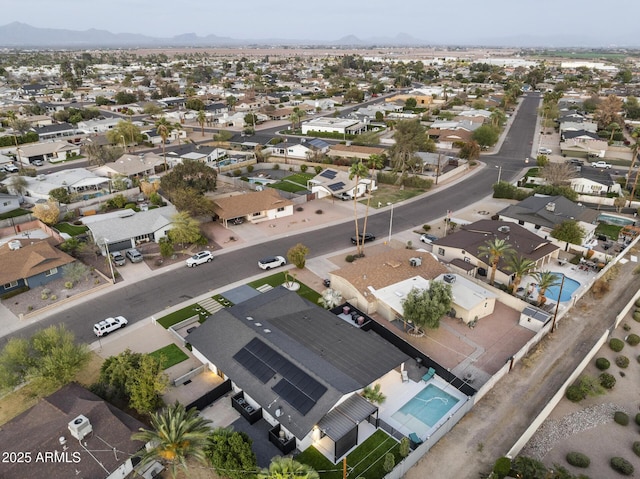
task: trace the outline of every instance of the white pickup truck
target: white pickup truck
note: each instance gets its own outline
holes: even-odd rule
[[[609,169],[611,168],[611,164],[609,164],[604,161],[598,161],[591,163],[591,165],[596,168],[605,169]]]

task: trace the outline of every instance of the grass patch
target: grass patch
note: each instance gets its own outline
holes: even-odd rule
[[[377,208],[379,203],[381,207],[386,207],[388,203],[397,203],[407,199],[409,199],[424,193],[427,189],[406,187],[402,190],[397,186],[385,184],[378,184],[378,189],[372,192],[372,197],[370,203],[370,207]],[[367,203],[366,197],[365,199],[359,200],[360,203],[365,204]]]
[[[24,209],[19,208],[14,210],[0,214],[0,220],[17,217],[29,214],[32,212]]]
[[[603,223],[599,223],[596,228],[595,233],[597,235],[604,235],[613,240],[618,240],[619,233],[622,228],[622,226]]]
[[[207,316],[203,315],[199,315],[200,311],[196,310],[196,308],[203,309],[195,303],[162,317],[156,321],[166,329],[172,326],[193,316],[200,316],[201,319]]]
[[[248,285],[256,289],[264,284],[268,284],[274,287],[280,286],[286,281],[284,272],[280,272],[264,278],[248,283]],[[310,288],[300,281],[296,280],[300,285],[300,289],[296,292],[313,303],[317,304],[318,300],[321,296],[321,294]],[[292,279],[292,275],[290,273],[288,278]]]
[[[88,229],[88,227],[84,225],[74,225],[67,223],[59,223],[54,226],[59,232],[69,234],[70,236],[74,236],[85,233]]]
[[[219,303],[224,307],[230,307],[234,305],[234,303],[228,300],[228,299],[223,296],[219,294],[212,296],[212,300],[213,299]]]
[[[275,183],[269,184],[268,186],[276,189],[289,192],[294,193],[307,190],[307,181],[315,176],[315,174],[305,173],[296,173],[286,177]]]
[[[181,350],[176,344],[172,343],[171,344],[150,353],[149,352],[150,356],[154,357],[162,361],[162,366],[165,370],[172,366],[188,359],[188,355]]]
[[[396,465],[400,462],[401,458],[399,454],[399,443],[381,430],[377,430],[374,434],[365,441],[347,456],[348,475],[353,478],[362,477],[369,479],[382,479],[386,474],[383,468],[384,456],[389,452],[393,453],[396,459]],[[322,479],[342,479],[342,464],[335,465],[325,457],[312,446],[307,449],[295,458],[299,462],[312,466],[316,471],[322,471]]]

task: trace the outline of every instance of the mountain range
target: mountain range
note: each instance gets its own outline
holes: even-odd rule
[[[153,37],[141,34],[125,33],[116,34],[106,30],[92,29],[80,31],[74,30],[34,27],[18,21],[0,27],[0,47],[9,48],[87,48],[104,47],[108,48],[121,47],[214,47],[256,45],[342,46],[347,47],[388,46],[427,46],[446,45],[498,47],[503,46],[526,47],[565,47],[602,48],[610,46],[601,44],[602,40],[588,34],[576,35],[563,34],[552,36],[524,35],[487,38],[481,38],[472,41],[468,38],[460,37],[453,42],[448,43],[442,40],[422,40],[405,33],[400,33],[393,37],[374,37],[362,39],[354,35],[348,35],[336,40],[320,41],[272,38],[262,39],[238,39],[213,35],[199,36],[193,33],[187,33],[170,37]],[[638,44],[637,40],[630,42],[628,38],[622,36],[614,43],[619,46],[623,45]]]

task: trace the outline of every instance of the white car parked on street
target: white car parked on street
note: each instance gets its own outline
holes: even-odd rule
[[[94,334],[98,337],[106,336],[111,332],[124,327],[129,323],[123,316],[117,316],[108,318],[95,324],[93,330]]]
[[[213,259],[213,254],[209,251],[202,251],[197,253],[191,257],[186,260],[186,265],[189,267],[194,267],[204,263],[211,262]]]

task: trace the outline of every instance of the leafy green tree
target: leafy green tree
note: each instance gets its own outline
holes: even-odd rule
[[[435,151],[435,145],[433,141],[429,139],[419,120],[403,120],[396,123],[394,136],[395,144],[391,147],[390,152],[391,165],[394,172],[401,173],[398,176],[397,184],[401,184],[409,170],[417,171],[421,163],[415,154],[419,151],[426,152],[431,152]]]
[[[185,102],[185,107],[190,110],[199,111],[203,111],[205,107],[204,102],[198,98],[190,98]]]
[[[544,305],[547,299],[545,295],[547,289],[554,286],[558,286],[560,283],[559,279],[559,275],[551,272],[547,270],[543,271],[538,271],[533,274],[533,276],[536,280],[540,298],[539,299],[540,305]]]
[[[167,258],[173,255],[174,253],[174,248],[172,243],[168,237],[164,237],[159,240],[159,246],[161,255],[163,258]]]
[[[289,262],[293,264],[299,269],[304,269],[306,261],[306,257],[309,252],[309,248],[302,244],[299,243],[289,249],[287,253],[287,257]]]
[[[564,197],[572,201],[577,201],[578,193],[569,186],[562,185],[558,186],[550,185],[539,185],[534,188],[534,192],[538,194],[550,196],[555,196],[559,195]]]
[[[257,461],[255,453],[252,450],[252,440],[245,432],[235,432],[230,429],[217,428],[209,437],[209,443],[206,448],[205,452],[211,464],[214,468],[217,474],[223,477],[231,479],[250,479],[256,476],[251,471],[256,471],[257,467]]]
[[[345,102],[359,103],[363,101],[364,99],[364,92],[358,89],[358,88],[353,87],[351,88],[350,88],[345,92],[344,97]]]
[[[200,225],[198,221],[194,219],[186,212],[179,212],[172,217],[172,228],[169,230],[168,235],[170,239],[173,243],[178,243],[182,244],[189,243],[196,243],[201,237]]]
[[[212,200],[197,192],[194,188],[186,187],[187,188],[175,190],[169,194],[171,200],[178,211],[185,212],[194,217],[201,216],[208,216],[212,214],[214,210],[214,205]]]
[[[196,409],[192,408],[187,411],[183,404],[176,403],[151,416],[151,429],[147,430],[141,428],[139,432],[133,434],[131,439],[153,444],[151,448],[141,453],[141,464],[146,465],[155,460],[167,465],[174,479],[179,469],[187,471],[187,459],[193,458],[202,463],[207,464],[206,450],[208,443],[208,439],[211,432],[210,421],[201,417]]]
[[[499,136],[499,131],[496,127],[489,125],[482,125],[474,131],[472,135],[472,139],[476,141],[481,147],[488,147],[492,146],[498,142]]]
[[[272,459],[268,469],[264,469],[257,474],[257,479],[319,479],[319,474],[310,466],[298,462],[291,458],[277,456]]]
[[[415,98],[411,97],[405,100],[405,109],[412,110],[417,107],[417,101]]]
[[[71,201],[71,196],[68,191],[66,187],[61,187],[50,190],[49,194],[50,199],[51,199],[63,204],[69,204]]]
[[[162,189],[170,198],[175,191],[186,188],[191,188],[195,189],[197,193],[202,194],[209,191],[215,191],[216,185],[217,171],[200,162],[187,160],[181,164],[179,164],[168,173],[163,176],[161,180],[161,185]]]
[[[553,238],[570,243],[580,245],[582,242],[586,233],[584,229],[580,226],[576,220],[566,220],[555,226],[551,234]]]
[[[63,266],[62,268],[63,276],[66,280],[70,281],[74,284],[78,282],[82,279],[86,279],[90,272],[89,267],[78,261],[73,262]]]
[[[473,140],[470,140],[463,145],[461,149],[459,154],[460,158],[467,159],[470,161],[475,161],[479,159],[481,151],[481,148],[477,141]]]
[[[28,339],[18,338],[11,338],[0,354],[0,388],[4,389],[16,386],[29,380],[45,388],[64,385],[70,381],[87,362],[91,356],[85,344],[76,344],[74,334],[66,329],[63,324],[40,330]]]
[[[159,115],[162,114],[163,110],[160,106],[154,103],[147,103],[144,107],[143,111],[146,115],[153,116]]]
[[[138,143],[142,140],[142,135],[138,126],[137,126],[130,121],[123,120],[118,122],[114,128],[106,132],[106,137],[112,145],[124,145],[130,144],[134,145]]]
[[[512,284],[512,291],[515,295],[523,277],[532,272],[536,267],[536,263],[528,258],[516,254],[512,254],[507,259],[507,265],[506,269],[510,271],[515,275]]]
[[[120,91],[114,95],[114,99],[117,105],[122,105],[134,103],[138,100],[135,94],[122,91]]]
[[[493,285],[495,280],[495,276],[499,262],[504,257],[513,254],[514,251],[510,244],[504,240],[497,238],[493,238],[495,239],[486,241],[485,244],[478,247],[479,256],[488,259],[488,263],[491,267],[490,284]]]
[[[412,288],[405,299],[402,301],[404,321],[412,322],[414,331],[419,332],[424,328],[437,329],[439,326],[440,318],[450,311],[453,298],[451,287],[450,285],[441,281],[431,281],[429,289],[422,290],[417,288]]]

